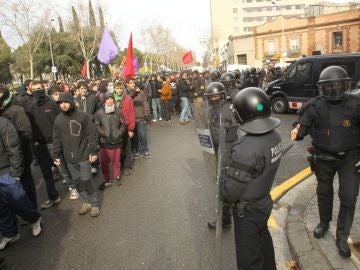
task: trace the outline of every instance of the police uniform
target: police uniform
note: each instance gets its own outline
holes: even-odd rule
[[[339,181],[339,191],[340,207],[338,217],[336,233],[336,244],[339,250],[340,255],[348,258],[351,254],[347,241],[353,221],[356,201],[359,191],[359,174],[356,169],[355,165],[360,159],[359,149],[360,127],[360,98],[356,96],[345,94],[349,80],[346,71],[340,67],[336,66],[327,67],[320,75],[319,88],[321,96],[312,100],[301,110],[299,120],[300,126],[297,135],[296,140],[301,140],[308,134],[313,135],[312,143],[313,147],[311,153],[310,164],[316,175],[318,184],[316,190],[318,202],[320,221],[314,231],[315,238],[322,238],[329,227],[329,224],[332,219],[333,201],[334,192],[333,187],[334,174],[338,173]],[[339,84],[343,86],[340,92]]]
[[[230,161],[223,176],[222,188],[223,196],[232,206],[234,224],[237,264],[239,270],[256,269],[276,269],[274,250],[272,239],[267,227],[267,222],[270,216],[273,204],[270,194],[270,190],[280,163],[282,150],[280,135],[274,129],[280,125],[280,120],[271,117],[270,101],[265,93],[260,88],[246,88],[237,94],[233,101],[233,109],[235,117],[240,124],[239,128],[246,132],[232,147]]]
[[[227,164],[230,156],[229,154],[230,152],[232,143],[238,139],[237,131],[237,127],[235,124],[233,114],[230,108],[231,104],[227,99],[225,88],[220,82],[214,82],[209,84],[206,90],[204,95],[209,99],[208,102],[210,106],[208,115],[209,119],[209,128],[211,136],[214,146],[216,155],[218,155],[219,146],[220,128],[220,114],[222,124],[225,130],[225,148],[224,159],[225,164]],[[225,201],[223,204],[223,217],[222,221],[223,227],[228,228],[231,223],[231,216],[230,205]],[[209,228],[214,229],[216,228],[216,221],[211,221],[207,224]],[[219,95],[222,97],[220,99],[214,102],[213,103],[210,97],[214,95]]]

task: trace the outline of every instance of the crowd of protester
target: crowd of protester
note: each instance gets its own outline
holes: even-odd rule
[[[34,237],[41,233],[41,217],[37,209],[45,210],[63,201],[54,182],[61,179],[68,188],[70,201],[80,199],[81,203],[78,214],[83,215],[88,213],[93,217],[100,216],[101,208],[97,195],[97,189],[102,191],[114,184],[121,186],[123,177],[132,174],[135,160],[141,158],[150,158],[147,127],[156,122],[171,126],[174,120],[182,125],[186,125],[195,117],[196,107],[202,107],[204,101],[203,94],[207,85],[220,78],[221,73],[217,71],[200,73],[196,70],[167,73],[162,72],[125,79],[120,78],[112,79],[101,78],[92,80],[59,80],[54,82],[34,80],[26,80],[20,88],[10,91],[8,87],[0,84],[0,125],[3,132],[7,132],[0,149],[0,182],[13,180],[11,189],[0,184],[0,193],[3,198],[0,202],[0,229],[3,237],[0,243],[0,250],[20,238],[17,228],[17,216],[30,223]],[[279,71],[269,68],[260,70],[252,69],[244,72],[234,71],[237,87],[242,88],[250,86],[264,87],[278,76]],[[32,171],[35,166],[39,166],[46,186],[47,200],[39,205]],[[92,178],[100,169],[104,178],[100,186],[96,186]],[[4,141],[10,133],[12,141]]]

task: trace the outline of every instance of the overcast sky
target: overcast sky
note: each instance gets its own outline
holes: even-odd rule
[[[109,29],[115,32],[118,41],[121,48],[127,47],[127,43],[132,30],[133,34],[133,43],[134,47],[140,47],[138,42],[141,29],[148,24],[159,24],[169,29],[179,44],[188,49],[196,52],[197,56],[203,55],[203,49],[200,43],[200,39],[206,38],[210,38],[210,0],[116,0],[92,0],[94,8],[100,3],[104,10],[105,15],[105,19]],[[52,0],[52,4],[57,8],[53,10],[60,10],[64,20],[71,17],[71,7],[80,1],[87,6],[88,0]],[[7,31],[3,31],[3,36],[12,48],[19,46],[19,41],[15,38]],[[334,2],[349,2],[345,0],[331,0]],[[225,1],[233,1],[231,0],[222,0]],[[360,3],[360,0],[355,1]]]

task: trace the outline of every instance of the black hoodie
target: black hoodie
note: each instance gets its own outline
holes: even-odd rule
[[[56,117],[53,132],[53,141],[54,139],[53,149],[54,159],[59,159],[62,153],[67,163],[78,163],[89,159],[89,155],[96,155],[98,150],[97,146],[98,144],[98,138],[95,126],[90,115],[75,108],[74,100],[70,93],[62,93],[58,102],[63,101],[70,103],[71,107],[69,111],[63,112]]]

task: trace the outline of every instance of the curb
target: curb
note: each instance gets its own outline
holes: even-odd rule
[[[341,270],[360,269],[359,264],[353,255],[350,259],[346,258],[342,258],[338,253],[335,243],[335,237],[336,219],[331,222],[329,233],[322,239],[316,239],[313,235],[313,229],[319,219],[314,220],[313,215],[318,210],[314,208],[317,200],[316,197],[316,188],[317,184],[315,175],[313,175],[304,180],[304,187],[301,191],[296,193],[293,198],[292,203],[288,204],[290,206],[286,222],[285,231],[289,247],[294,259],[297,263],[299,269],[310,270],[318,270],[337,269]],[[337,190],[337,186],[335,185],[335,190]]]
[[[317,244],[313,241],[306,228],[305,213],[310,202],[316,194],[316,185],[315,176],[313,175],[303,181],[310,181],[304,191],[299,194],[295,199],[293,204],[292,204],[288,214],[286,229],[286,234],[290,248],[297,262],[300,269],[313,270],[323,269],[321,270],[333,269],[326,257],[319,248]]]

